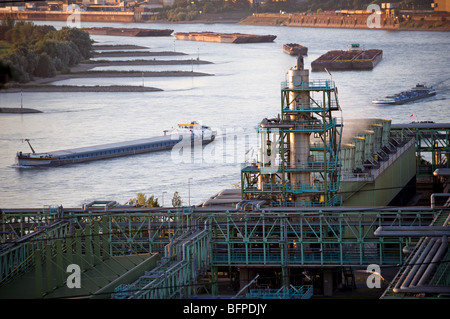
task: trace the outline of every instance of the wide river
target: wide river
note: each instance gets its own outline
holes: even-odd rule
[[[105,78],[72,79],[53,83],[76,85],[142,85],[162,88],[162,92],[128,93],[0,93],[0,107],[27,107],[44,111],[39,114],[0,114],[0,208],[41,207],[48,205],[62,205],[66,207],[77,207],[94,200],[109,200],[124,203],[139,192],[157,197],[165,206],[169,206],[174,192],[178,191],[184,203],[198,204],[226,188],[234,187],[240,180],[241,163],[254,157],[258,140],[255,128],[263,118],[276,117],[280,111],[280,82],[284,81],[289,68],[295,66],[296,59],[282,52],[282,44],[295,42],[306,46],[310,49],[304,63],[309,70],[312,61],[329,50],[344,49],[351,43],[358,43],[365,49],[383,49],[383,60],[371,71],[334,71],[331,75],[338,89],[342,114],[337,113],[335,117],[352,118],[388,118],[394,123],[408,123],[412,121],[450,122],[450,76],[450,38],[447,32],[360,30],[236,25],[228,24],[141,24],[127,25],[111,23],[107,25],[161,29],[170,28],[178,32],[201,31],[232,32],[277,35],[274,43],[237,44],[179,41],[172,37],[152,37],[90,36],[99,44],[130,44],[148,47],[150,51],[177,51],[189,54],[168,59],[199,59],[213,62],[206,65],[150,66],[97,68],[101,70],[191,70],[213,74],[205,77]],[[52,168],[28,169],[14,167],[16,151],[31,151],[24,139],[29,139],[36,152],[41,152],[116,142],[161,135],[164,130],[195,120],[213,127],[218,133],[217,139],[192,159],[168,151]],[[377,106],[372,104],[373,99],[406,90],[420,82],[434,86],[438,91],[437,96],[403,105]],[[330,75],[325,72],[311,72],[310,79],[329,79]],[[65,26],[64,22],[36,22],[40,24],[51,24],[58,28]],[[83,27],[106,25],[93,23],[82,23]],[[159,60],[169,57],[151,57]]]

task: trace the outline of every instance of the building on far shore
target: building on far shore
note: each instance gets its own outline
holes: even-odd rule
[[[450,0],[434,0],[432,4],[432,9],[433,7],[434,11],[441,11],[450,12]]]

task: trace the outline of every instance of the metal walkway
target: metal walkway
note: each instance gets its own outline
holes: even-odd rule
[[[198,281],[200,274],[205,274],[209,266],[208,257],[209,234],[205,224],[205,229],[191,230],[176,238],[169,243],[166,247],[166,255],[155,269],[147,272],[136,281],[131,284],[122,284],[116,288],[111,298],[116,299],[167,299],[176,297],[181,298],[196,294]]]

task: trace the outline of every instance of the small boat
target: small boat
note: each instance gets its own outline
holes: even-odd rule
[[[299,44],[295,43],[289,43],[283,45],[283,52],[294,56],[303,55],[307,55],[308,51],[308,48]]]
[[[436,90],[432,87],[428,87],[423,84],[417,84],[416,86],[406,91],[393,95],[387,96],[383,98],[373,100],[372,103],[375,104],[402,104],[416,100],[436,95]]]
[[[211,142],[215,139],[215,132],[208,126],[204,126],[195,121],[188,124],[178,124],[178,127],[170,131],[168,130],[164,131],[164,135],[151,138],[92,146],[41,153],[36,153],[27,138],[26,140],[30,147],[33,153],[16,152],[16,163],[17,167],[50,167],[105,159],[133,155],[171,149],[176,145],[191,145],[198,141],[205,145]]]

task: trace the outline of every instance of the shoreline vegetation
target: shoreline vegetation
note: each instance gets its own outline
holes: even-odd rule
[[[0,92],[6,93],[29,92],[148,92],[163,91],[162,89],[154,87],[126,85],[112,85],[108,86],[96,85],[89,86],[79,85],[60,85],[52,83],[75,78],[101,78],[124,77],[187,77],[210,76],[213,74],[191,71],[139,71],[93,70],[98,67],[121,66],[169,65],[190,65],[211,64],[211,62],[198,59],[164,60],[155,60],[159,56],[182,56],[187,54],[181,52],[171,51],[154,52],[141,50],[149,48],[147,47],[123,44],[115,45],[97,45],[93,44],[90,48],[89,58],[73,65],[69,68],[54,72],[50,75],[44,76],[30,76],[30,79],[19,81],[13,81],[6,81]],[[148,60],[143,59],[127,60],[102,60],[101,57],[156,57]],[[18,113],[24,111],[10,110],[5,109],[3,113]],[[101,58],[98,60],[92,60],[91,58]]]

